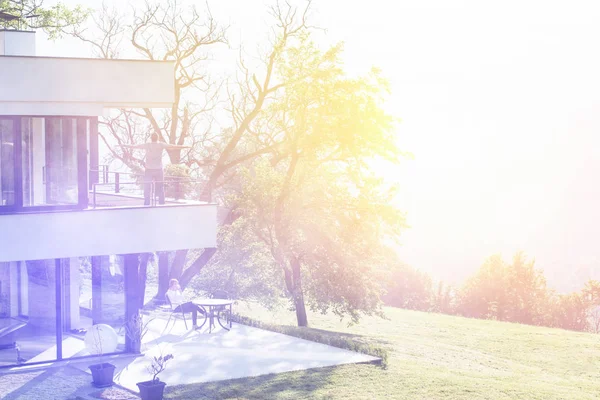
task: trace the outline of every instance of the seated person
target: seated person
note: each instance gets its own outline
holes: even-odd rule
[[[204,315],[204,311],[197,305],[186,299],[182,293],[181,288],[177,279],[171,279],[170,281],[169,288],[166,294],[168,298],[171,303],[174,312],[191,312],[192,314],[193,329],[197,329],[197,316],[198,312]]]

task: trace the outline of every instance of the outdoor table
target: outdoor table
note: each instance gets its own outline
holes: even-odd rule
[[[221,299],[196,299],[192,302],[205,311],[205,320],[199,328],[202,328],[208,319],[209,321],[209,334],[212,330],[215,325],[214,321],[215,317],[221,327],[229,331],[231,329],[232,325],[231,317],[233,300]],[[228,317],[226,321],[226,327],[221,320],[221,311],[228,308]]]

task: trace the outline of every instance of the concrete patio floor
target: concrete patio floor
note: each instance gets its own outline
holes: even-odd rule
[[[138,399],[137,382],[148,380],[152,377],[147,370],[150,357],[171,354],[175,357],[169,362],[167,368],[159,377],[170,386],[195,383],[201,383],[345,364],[377,361],[377,358],[281,334],[234,323],[231,332],[218,327],[209,334],[207,325],[200,331],[186,330],[183,321],[171,322],[166,330],[166,319],[156,318],[149,323],[142,349],[144,356],[126,355],[108,357],[107,361],[117,366],[114,388],[99,389],[92,386],[88,366],[100,360],[94,359],[65,361],[42,366],[25,366],[4,371],[0,375],[0,398],[8,400],[65,400],[90,400],[95,399],[128,400]]]
[[[115,373],[115,383],[138,393],[137,382],[148,380],[152,377],[147,370],[150,357],[169,354],[173,354],[174,359],[169,361],[167,369],[158,377],[170,386],[224,380],[344,364],[377,361],[377,358],[273,332],[234,323],[230,332],[218,327],[209,334],[207,325],[200,331],[186,330],[183,321],[171,322],[169,329],[165,332],[166,319],[154,319],[149,325],[149,332],[144,338],[142,350],[146,356],[135,358],[124,358],[110,361],[118,367]],[[89,362],[72,364],[87,373]]]

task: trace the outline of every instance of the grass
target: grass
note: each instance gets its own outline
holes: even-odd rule
[[[576,400],[597,399],[600,395],[600,335],[492,321],[478,320],[389,308],[385,310],[388,319],[366,318],[358,325],[350,327],[335,317],[316,314],[309,315],[311,329],[321,335],[336,335],[375,348],[388,349],[388,369],[370,364],[348,365],[202,384],[167,387],[167,399],[380,399],[531,399],[535,400],[564,399]],[[294,316],[283,312],[273,314],[259,308],[240,305],[236,308],[242,314],[269,325],[294,326]]]

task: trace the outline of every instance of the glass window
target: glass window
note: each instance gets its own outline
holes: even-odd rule
[[[15,193],[14,152],[14,122],[10,119],[0,119],[0,206],[14,205],[15,199]]]
[[[101,349],[106,352],[125,352],[125,300],[123,266],[123,256],[102,256],[100,257],[90,257],[70,258],[68,267],[63,274],[63,281],[69,284],[64,285],[63,304],[63,325],[62,346],[63,358],[77,357],[94,354],[94,349],[87,348],[83,343],[83,339],[87,331],[95,324],[102,324],[109,325],[118,336],[118,343],[115,349]]]
[[[115,348],[102,349],[103,352],[125,352],[125,300],[123,268],[123,256],[103,256],[101,257],[77,257],[59,260],[57,269],[57,260],[32,260],[16,262],[0,262],[0,367],[73,358],[95,354],[93,349],[88,348],[84,342],[85,334],[95,324],[107,324],[113,329],[118,338]],[[60,323],[56,318],[60,311]],[[56,290],[60,291],[58,297]]]
[[[57,356],[56,335],[56,272],[54,260],[41,260],[17,262],[0,263],[0,366],[55,360]]]
[[[78,203],[78,191],[77,118],[49,117],[47,118],[23,118],[21,123],[22,145],[23,206],[60,205],[73,205]]]

